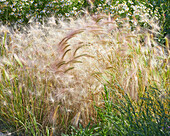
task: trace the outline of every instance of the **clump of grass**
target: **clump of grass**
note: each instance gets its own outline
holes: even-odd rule
[[[124,95],[120,100],[119,93],[118,94],[116,90],[109,89],[109,88],[105,86],[104,88],[105,92],[103,94],[104,107],[96,107],[96,108],[98,115],[98,120],[96,125],[92,124],[90,127],[90,124],[88,125],[84,128],[80,126],[78,130],[73,127],[72,135],[77,135],[75,136],[84,135],[125,135],[129,136],[134,135],[157,135],[164,136],[169,135],[169,129],[170,125],[169,116],[169,110],[167,106],[169,100],[168,96],[164,97],[160,97],[160,91],[155,88],[152,87],[146,88],[146,92],[144,93],[142,97],[140,97],[138,102],[133,101],[129,95]]]
[[[46,24],[41,25],[33,22],[27,27],[23,28],[23,31],[12,30],[7,32],[6,27],[1,26],[2,41],[0,53],[0,100],[1,110],[0,115],[4,121],[9,122],[18,133],[23,132],[26,134],[39,135],[43,134],[48,135],[66,133],[70,131],[70,125],[78,126],[80,122],[84,127],[89,123],[90,119],[97,120],[97,114],[94,107],[94,103],[99,107],[103,107],[104,103],[101,98],[102,98],[103,89],[102,84],[105,84],[111,88],[118,90],[121,99],[127,92],[134,100],[138,100],[145,92],[145,87],[152,85],[161,90],[161,95],[168,89],[169,83],[168,74],[169,76],[169,54],[165,54],[163,48],[159,47],[153,38],[155,33],[159,27],[151,20],[152,29],[148,30],[138,26],[133,31],[129,29],[130,23],[124,19],[120,20],[116,20],[116,16],[113,18],[107,15],[95,16],[88,16],[74,20],[71,17],[69,22],[61,21],[56,25],[54,17]]]

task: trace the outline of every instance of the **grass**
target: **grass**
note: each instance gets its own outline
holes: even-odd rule
[[[15,135],[45,135],[49,136],[56,135],[150,135],[168,135],[169,133],[169,75],[169,42],[166,38],[166,47],[159,46],[162,45],[156,40],[161,30],[157,21],[153,18],[145,18],[148,22],[149,26],[145,27],[139,24],[135,15],[131,20],[117,16],[113,16],[105,14],[95,15],[94,16],[86,14],[76,19],[69,18],[69,21],[61,20],[56,24],[56,18],[52,17],[47,22],[40,24],[36,22],[32,21],[29,25],[25,26],[20,30],[2,25],[0,27],[0,120],[6,125],[1,131]],[[132,19],[136,24],[132,29]],[[6,127],[11,129],[7,131]]]
[[[152,87],[146,88],[146,92],[143,95],[139,100],[138,102],[134,102],[127,94],[125,95],[120,99],[118,93],[117,95],[116,90],[109,89],[105,86],[104,88],[105,92],[103,93],[104,107],[96,107],[96,108],[98,115],[98,123],[95,125],[90,126],[90,124],[84,128],[80,125],[79,130],[78,130],[73,127],[73,131],[72,135],[74,136],[97,135],[125,135],[130,136],[132,135],[151,136],[155,135],[160,136],[164,136],[169,135],[169,115],[167,111],[167,107],[165,107],[166,103],[168,103],[168,99],[161,98],[159,95],[160,91],[155,88]]]

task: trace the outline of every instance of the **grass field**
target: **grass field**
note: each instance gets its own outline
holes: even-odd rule
[[[72,16],[67,16],[68,11],[60,11],[52,10],[60,13],[64,17],[59,18],[54,15],[44,20],[31,18],[25,21],[27,10],[23,9],[24,11],[21,20],[28,22],[25,24],[15,18],[6,15],[8,22],[4,25],[5,19],[0,21],[4,22],[0,27],[0,121],[0,131],[8,135],[20,135],[47,136],[60,135],[65,136],[70,135],[75,136],[106,135],[126,135],[130,136],[134,135],[151,136],[155,135],[164,136],[169,135],[170,130],[169,111],[170,71],[170,57],[169,42],[167,38],[164,38],[164,32],[168,34],[167,27],[167,19],[161,14],[164,10],[168,15],[165,4],[162,11],[159,9],[149,10],[147,6],[136,1],[120,1],[120,4],[115,1],[106,3],[106,1],[99,3],[91,1],[67,1],[67,6],[71,3],[70,9],[64,8],[70,12],[74,9],[80,15]],[[21,13],[17,9],[17,4],[23,2],[26,6],[28,1],[19,1],[13,7],[16,5],[17,14]],[[43,4],[38,4],[36,8],[30,7],[33,11],[40,8]],[[29,1],[33,4],[39,3],[36,1]],[[87,8],[83,10],[79,9],[83,6]],[[94,9],[89,13],[88,8]],[[62,0],[58,5],[62,6]],[[35,14],[39,15],[39,9]],[[2,10],[6,14],[3,6]],[[49,4],[47,0],[45,4]],[[82,3],[81,7],[78,3]]]

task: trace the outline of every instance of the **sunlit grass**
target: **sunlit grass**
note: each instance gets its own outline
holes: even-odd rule
[[[161,47],[155,40],[156,36],[160,29],[155,20],[148,19],[151,29],[144,28],[138,25],[133,29],[129,29],[131,25],[127,19],[117,19],[119,16],[112,17],[107,15],[93,16],[86,15],[76,20],[70,18],[69,22],[63,21],[59,21],[59,25],[55,23],[55,18],[50,18],[48,23],[38,24],[32,21],[29,26],[23,27],[22,31],[13,30],[1,25],[0,31],[1,40],[0,49],[0,106],[1,110],[0,115],[3,121],[8,122],[12,128],[11,132],[38,135],[59,135],[62,133],[69,133],[71,126],[80,127],[79,124],[83,127],[87,125],[91,119],[98,124],[98,116],[102,111],[96,111],[95,107],[101,108],[106,107],[106,100],[104,94],[108,95],[107,90],[102,88],[104,84],[116,92],[119,99],[114,99],[113,95],[107,96],[113,103],[122,99],[128,94],[134,103],[140,101],[140,99],[146,92],[146,88],[152,86],[160,91],[159,96],[167,100],[169,85],[169,51],[168,46],[165,48]],[[163,107],[169,107],[166,102]],[[108,110],[112,110],[111,106]],[[136,21],[134,16],[134,21]]]
[[[164,97],[160,97],[160,91],[155,88],[151,87],[146,88],[146,92],[144,93],[142,97],[139,98],[139,101],[136,102],[131,99],[128,94],[124,95],[121,99],[119,96],[119,93],[117,93],[117,90],[109,89],[108,87],[104,86],[105,93],[104,91],[103,96],[104,107],[96,107],[97,112],[98,114],[97,121],[91,121],[86,127],[82,127],[80,123],[78,130],[74,127],[72,127],[72,131],[71,135],[73,136],[88,135],[123,135],[131,136],[132,135],[157,135],[164,136],[169,135],[169,127],[170,127],[168,107],[165,107],[168,105],[169,97],[168,99],[169,96]]]

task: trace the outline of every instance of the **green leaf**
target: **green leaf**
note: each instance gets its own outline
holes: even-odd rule
[[[19,65],[23,68],[23,66],[21,62],[16,54],[14,54],[14,57]]]

